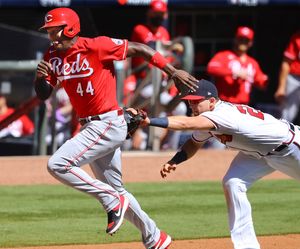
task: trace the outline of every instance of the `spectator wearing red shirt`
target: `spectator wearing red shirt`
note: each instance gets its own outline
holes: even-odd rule
[[[172,55],[169,57],[170,51],[182,52],[183,48],[181,44],[177,43],[172,43],[170,39],[170,35],[167,29],[163,26],[163,22],[167,20],[168,16],[167,2],[160,0],[152,0],[146,14],[146,20],[145,24],[139,24],[134,27],[131,37],[131,41],[146,44],[154,49],[156,48],[156,42],[160,41],[165,49],[166,54],[164,54],[168,61],[172,63]],[[136,87],[146,76],[147,72],[152,66],[146,62],[142,57],[134,57],[132,60],[132,67],[134,74],[129,77],[125,84],[125,88],[131,88],[134,79]],[[164,147],[165,149],[172,148],[177,149],[177,148],[181,131],[176,131],[166,139],[166,134],[162,134],[161,138],[161,142],[166,141]],[[146,144],[145,142],[147,135],[139,130],[138,130],[133,137],[132,146],[135,149],[145,149]],[[169,90],[162,93],[160,97],[160,101],[162,105],[167,105],[174,97],[178,92],[174,84]],[[142,89],[139,95],[145,99],[145,100],[150,98],[153,94],[153,88],[150,81],[150,84],[146,84]],[[185,115],[187,111],[186,103],[180,102],[171,113],[174,115]],[[163,75],[162,86],[167,85],[167,79],[166,75]],[[135,88],[130,90],[134,92]]]
[[[207,71],[209,75],[213,76],[217,88],[219,92],[219,97],[224,101],[240,104],[249,104],[250,100],[250,95],[253,85],[261,89],[265,89],[269,77],[263,73],[257,61],[247,54],[249,49],[253,46],[254,31],[248,27],[242,26],[237,29],[234,40],[233,49],[219,52],[210,60],[207,67]]]
[[[20,137],[29,135],[33,134],[34,130],[34,125],[33,123],[28,116],[24,115],[18,119],[13,122],[5,128],[1,130],[0,131],[0,138],[9,137]],[[0,94],[0,121],[4,120],[7,117],[14,112],[14,108],[8,107],[7,104],[6,98],[4,95]]]
[[[300,60],[299,56],[300,52],[300,31],[293,34],[284,52],[281,67],[279,74],[279,82],[277,90],[274,96],[277,102],[281,105],[282,109],[282,118],[287,120],[293,122],[297,115],[299,110],[300,100]]]
[[[131,37],[131,41],[137,42],[141,43],[146,44],[154,49],[156,45],[156,41],[160,41],[166,44],[170,41],[170,35],[167,29],[162,25],[164,21],[168,18],[168,13],[167,4],[160,0],[155,0],[150,3],[150,5],[146,15],[146,24],[139,24],[134,27]],[[144,59],[139,57],[132,58],[132,68],[136,68],[142,65],[145,61]],[[143,70],[138,70],[137,77],[145,77],[147,71]]]

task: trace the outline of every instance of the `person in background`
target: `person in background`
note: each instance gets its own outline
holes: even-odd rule
[[[248,55],[249,49],[253,46],[254,32],[251,28],[245,26],[241,26],[237,28],[233,44],[233,48],[230,50],[219,51],[209,62],[207,68],[207,72],[213,79],[218,90],[220,99],[226,101],[237,104],[249,104],[251,91],[253,86],[257,87],[261,89],[265,89],[268,81],[268,76],[262,72],[258,62],[252,57]],[[206,147],[211,148],[216,148],[220,149],[225,147],[216,140],[212,140],[207,143]]]
[[[224,101],[228,101],[237,104],[249,104],[250,100],[250,94],[253,86],[257,87],[261,89],[265,89],[268,81],[268,76],[262,72],[258,62],[252,57],[248,55],[248,50],[253,46],[254,31],[248,27],[242,26],[237,28],[232,49],[218,52],[209,62],[207,68],[208,74],[213,77],[217,88],[219,92],[219,97]]]
[[[167,2],[160,0],[152,0],[146,14],[146,22],[143,24],[139,24],[134,27],[131,37],[131,41],[142,43],[156,49],[156,42],[160,41],[164,49],[165,55],[169,62],[173,60],[171,51],[178,53],[183,52],[183,46],[179,43],[172,43],[169,32],[163,25],[168,17],[168,11]],[[132,77],[134,77],[136,87],[138,87],[145,78],[148,71],[153,67],[142,58],[140,57],[132,58],[132,67],[133,75],[128,78],[131,85],[132,83]],[[161,140],[162,148],[169,149],[177,149],[178,144],[181,132],[179,131],[169,133],[161,133]],[[140,128],[134,135],[132,139],[132,147],[135,149],[146,149],[146,144],[147,134]],[[161,105],[167,105],[175,96],[178,93],[176,88],[173,84],[170,89],[162,92],[160,98]],[[150,81],[150,84],[146,84],[141,90],[140,95],[145,101],[153,95],[153,87]],[[172,111],[172,115],[185,115],[187,111],[187,108],[184,102],[180,102]],[[161,85],[165,87],[167,84],[167,75],[163,74]],[[161,115],[165,116],[166,112],[162,112]]]
[[[49,128],[51,127],[51,115],[53,115],[54,113],[56,136],[56,142],[58,146],[60,146],[68,139],[72,136],[72,121],[73,108],[70,102],[70,100],[67,94],[64,89],[65,88],[60,87],[55,93],[55,99],[56,103],[55,106],[55,110],[53,110],[53,108],[52,104],[53,100],[49,99],[46,101],[48,121],[50,119]],[[50,128],[49,131],[46,137],[46,140],[47,144],[51,144],[52,138],[52,134]],[[79,124],[77,120],[76,118],[77,124]]]
[[[299,56],[300,50],[300,31],[298,31],[294,34],[293,34],[284,52],[281,67],[279,74],[279,80],[278,87],[276,91],[274,96],[276,101],[281,105],[282,113],[282,118],[292,122],[294,121],[299,111],[300,99],[300,60]]]
[[[13,122],[5,128],[1,130],[0,131],[0,138],[11,137],[15,137],[17,138],[25,136],[32,135],[34,131],[34,125],[30,118],[26,115],[22,115],[21,117]],[[7,100],[5,96],[0,93],[0,121],[4,120],[7,117],[14,112],[14,108],[9,107],[7,104]]]

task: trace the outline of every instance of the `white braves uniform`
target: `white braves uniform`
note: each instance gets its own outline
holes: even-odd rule
[[[259,111],[245,105],[234,105],[227,102],[218,101],[214,110],[209,112],[205,112],[201,114],[214,122],[216,129],[213,131],[195,131],[192,136],[195,141],[202,142],[212,137],[216,137],[229,147],[240,151],[231,164],[229,169],[223,179],[223,185],[228,207],[229,222],[232,241],[235,249],[259,249],[260,247],[255,234],[251,212],[251,206],[246,195],[246,191],[251,187],[254,182],[276,170],[283,172],[293,178],[300,180],[300,132],[299,127],[289,123],[284,120],[279,120],[268,114]]]

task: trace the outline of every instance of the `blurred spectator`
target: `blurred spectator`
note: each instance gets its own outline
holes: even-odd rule
[[[17,138],[33,134],[34,130],[34,125],[33,123],[27,115],[23,115],[18,119],[13,122],[7,127],[1,130],[0,131],[0,138],[11,137],[15,137]],[[4,95],[0,94],[0,121],[4,120],[7,117],[14,112],[15,108],[8,107],[6,98]]]
[[[48,120],[50,121],[49,128],[50,128],[48,133],[46,137],[46,140],[47,144],[50,144],[52,139],[51,124],[51,117],[54,113],[55,124],[56,140],[57,145],[60,146],[68,139],[71,137],[72,127],[73,124],[71,123],[72,119],[72,114],[73,108],[71,104],[68,96],[64,89],[65,88],[59,88],[56,92],[55,97],[57,98],[53,101],[56,101],[55,106],[56,104],[55,110],[53,110],[53,108],[52,103],[53,105],[52,99],[50,99],[46,101],[47,111]]]
[[[277,91],[276,91],[274,96],[277,102],[281,105],[282,111],[282,118],[287,120],[293,122],[297,115],[299,110],[300,100],[300,60],[299,56],[300,52],[300,31],[293,34],[284,52],[281,67],[279,74],[279,79]]]
[[[265,89],[268,81],[268,76],[263,73],[257,61],[247,54],[249,49],[253,46],[254,31],[247,27],[238,27],[235,36],[232,50],[227,50],[219,52],[210,60],[207,67],[207,71],[214,79],[217,88],[219,92],[219,96],[221,100],[239,104],[249,104],[252,87],[253,85],[261,89]]]
[[[233,43],[233,49],[218,52],[209,62],[207,67],[207,71],[214,79],[221,100],[237,104],[244,104],[248,105],[250,101],[250,96],[253,85],[261,89],[265,89],[268,81],[268,76],[263,73],[258,63],[255,59],[248,55],[248,50],[253,46],[254,31],[248,27],[242,26],[237,28]],[[220,143],[216,140],[212,140],[211,143],[205,146],[212,148],[224,148],[224,145]]]
[[[170,35],[167,29],[163,26],[163,22],[167,20],[168,16],[168,12],[167,5],[164,1],[159,0],[155,0],[151,2],[146,14],[146,24],[139,24],[135,26],[131,35],[131,41],[138,42],[146,44],[154,49],[156,48],[156,41],[160,41],[163,43],[168,44],[170,40]],[[148,64],[142,64],[145,63],[145,59],[138,57],[134,57],[136,58],[132,58],[132,68],[138,72],[134,73],[140,78],[146,77],[148,67],[152,66]],[[139,66],[142,69],[138,69]]]
[[[179,43],[170,41],[170,35],[167,29],[162,24],[168,19],[168,10],[166,2],[161,0],[152,0],[146,14],[146,24],[139,24],[134,27],[131,37],[131,41],[143,43],[155,49],[156,49],[156,42],[159,41],[162,43],[163,51],[160,52],[171,62],[176,61],[172,52],[177,52],[179,53],[183,51],[183,46]],[[149,82],[143,82],[152,66],[145,62],[143,58],[136,57],[132,59],[132,69],[133,75],[129,76],[125,83],[125,88],[130,89],[134,93],[137,87],[141,84],[143,84],[139,96],[141,96],[140,103],[150,99],[153,94],[153,87],[150,80]],[[167,134],[168,130],[162,130],[161,143],[165,141],[164,149],[165,148],[177,149],[181,131],[178,131]],[[132,139],[132,145],[133,149],[146,149],[146,143],[147,135],[143,130],[138,130],[134,135]],[[168,89],[160,94],[160,102],[164,107],[170,102],[177,93],[177,88],[173,85]],[[185,115],[187,111],[185,103],[181,102],[172,110],[172,115]],[[167,87],[167,79],[166,75],[164,75],[161,83],[163,87]],[[135,102],[130,104],[135,106]],[[161,113],[161,115],[166,115],[165,113]],[[135,85],[133,82],[135,80]]]

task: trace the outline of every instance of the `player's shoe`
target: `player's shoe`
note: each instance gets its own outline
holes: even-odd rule
[[[150,249],[167,249],[170,245],[172,241],[170,236],[164,232],[162,230],[160,233],[160,237],[158,241],[153,247],[149,248]]]
[[[114,209],[109,212],[108,213],[108,223],[107,227],[106,232],[107,233],[111,235],[115,233],[120,227],[124,219],[124,216],[127,209],[129,205],[129,201],[126,196],[120,195],[120,204],[117,205]]]

